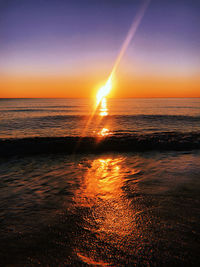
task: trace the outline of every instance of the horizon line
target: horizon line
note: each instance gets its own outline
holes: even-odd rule
[[[94,99],[91,97],[0,97],[0,99]],[[193,96],[189,97],[191,96],[184,97],[183,95],[183,97],[181,96],[175,97],[171,96],[173,97],[167,96],[168,97],[163,97],[157,96],[159,97],[108,97],[108,99],[152,99],[157,98],[155,99],[164,98],[200,98],[200,96]]]

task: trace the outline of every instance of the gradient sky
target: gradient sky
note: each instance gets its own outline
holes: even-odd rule
[[[138,0],[24,0],[0,0],[0,97],[88,97],[93,96],[97,89],[107,79],[134,17],[143,1]],[[116,73],[114,87],[111,94],[112,97],[200,97],[200,0],[152,0],[136,33]]]

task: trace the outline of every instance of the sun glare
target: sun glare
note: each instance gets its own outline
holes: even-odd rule
[[[101,87],[98,91],[96,95],[96,104],[92,113],[88,120],[88,121],[85,127],[84,132],[88,129],[88,127],[96,114],[98,113],[99,115],[96,125],[100,125],[99,124],[103,117],[108,116],[107,99],[107,97],[111,90],[113,86],[113,78],[120,63],[130,43],[134,36],[139,25],[150,2],[150,0],[145,0],[138,13],[135,17],[124,41],[117,57],[111,70],[109,77],[104,86]],[[98,134],[101,136],[107,136],[108,134],[107,128],[103,128],[101,132]]]
[[[109,129],[105,128],[104,128],[97,134],[102,137],[103,137],[107,136],[111,134],[109,131]]]
[[[104,86],[100,88],[98,92],[97,93],[96,97],[97,101],[96,100],[97,107],[110,92],[112,87],[112,76],[110,76],[108,80]]]

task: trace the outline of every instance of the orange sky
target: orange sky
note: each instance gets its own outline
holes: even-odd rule
[[[115,6],[114,1],[94,1],[90,2],[81,0],[73,1],[45,1],[41,4],[33,0],[21,0],[21,5],[16,5],[14,1],[8,1],[0,10],[2,29],[0,29],[1,44],[0,49],[0,98],[38,98],[42,97],[47,98],[82,98],[95,97],[97,90],[104,85],[114,68],[114,85],[108,97],[200,97],[200,75],[199,44],[200,40],[199,29],[200,25],[199,8],[199,1],[195,0],[192,5],[185,4],[185,1],[173,0],[151,1],[147,0],[141,1],[125,1],[119,0]]]
[[[94,97],[98,89],[106,82],[97,75],[78,77],[33,77],[11,76],[0,76],[0,98],[26,98],[30,97],[37,98],[83,98]],[[175,77],[135,77],[127,75],[122,75],[114,80],[113,87],[109,97],[123,98],[136,97],[200,97],[200,78],[196,77]]]

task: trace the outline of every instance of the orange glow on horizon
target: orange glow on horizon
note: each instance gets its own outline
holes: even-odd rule
[[[0,98],[82,98],[95,97],[91,93],[91,88],[94,88],[94,84],[98,84],[99,75],[94,76],[82,77],[73,77],[69,78],[61,77],[26,77],[0,76]],[[200,80],[199,75],[188,77],[165,77],[159,76],[149,77],[144,74],[143,76],[136,76],[120,73],[117,78],[117,82],[115,86],[115,90],[111,90],[108,97],[115,98],[132,98],[136,97],[140,98],[176,97],[200,97]]]
[[[46,74],[49,72],[42,72],[38,61],[38,68],[26,71],[26,65],[23,70],[12,69],[0,70],[0,98],[90,98],[94,99],[96,97],[97,85],[102,83],[102,77],[109,77],[102,91],[100,90],[97,102],[102,102],[101,109],[105,107],[103,98],[107,97],[114,98],[140,98],[195,97],[200,97],[200,74],[198,68],[193,69],[189,61],[187,67],[187,58],[185,58],[185,65],[186,71],[180,72],[176,63],[168,66],[168,58],[157,64],[162,63],[160,68],[151,68],[152,62],[137,61],[137,57],[133,64],[129,59],[124,61],[120,69],[116,74],[118,67],[130,43],[134,36],[147,8],[150,1],[145,0],[143,4],[135,17],[113,65],[110,66],[110,57],[103,57],[99,60],[95,60],[92,64],[78,65],[72,65],[68,73],[63,67],[61,72]],[[109,82],[113,86],[113,79],[114,75],[117,80],[114,91],[110,89]],[[104,94],[107,91],[109,91],[105,97]],[[157,62],[156,57],[154,62]],[[162,69],[163,66],[167,67]],[[106,110],[104,114],[106,115]]]

